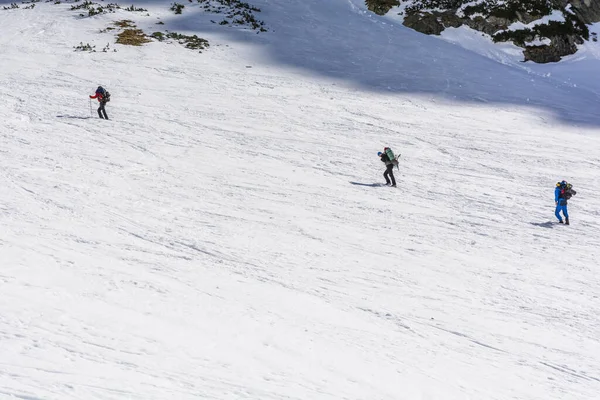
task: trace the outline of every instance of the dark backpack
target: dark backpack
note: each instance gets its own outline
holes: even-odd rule
[[[110,100],[110,96],[111,96],[109,92],[103,88],[104,87],[99,86],[96,91],[96,94],[101,94],[103,98],[102,100],[105,102],[109,102]]]
[[[567,200],[569,200],[572,196],[576,194],[576,191],[573,190],[571,184],[567,184],[565,188],[562,190],[563,198]]]

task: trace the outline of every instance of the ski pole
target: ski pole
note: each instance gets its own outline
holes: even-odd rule
[[[93,117],[92,108],[91,99],[89,99],[90,113],[90,117]]]

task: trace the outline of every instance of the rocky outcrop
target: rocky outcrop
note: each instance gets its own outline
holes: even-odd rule
[[[438,35],[446,28],[456,28],[464,25],[491,36],[494,42],[512,41],[515,45],[523,47],[525,61],[532,61],[540,63],[559,61],[562,57],[575,53],[578,45],[589,39],[590,33],[586,24],[600,21],[600,0],[526,0],[522,1],[516,0],[402,0],[407,6],[405,10],[404,25],[425,34]],[[559,10],[564,16],[564,21],[551,21],[536,25],[530,28],[525,27],[517,30],[508,30],[509,26],[517,21],[526,25],[554,12]],[[550,44],[530,46],[530,42],[550,41]],[[367,0],[367,4],[370,2],[389,3],[393,0]],[[597,36],[592,36],[592,40],[597,40]],[[388,3],[387,11],[392,7]]]
[[[457,16],[453,10],[449,10],[451,11],[439,12],[437,14],[438,18],[442,25],[446,28],[452,27],[453,28],[457,28],[463,25],[463,19]]]
[[[446,28],[457,28],[463,25],[467,25],[473,29],[486,33],[490,35],[502,29],[506,29],[508,24],[504,19],[494,17],[487,19],[480,16],[472,18],[462,18],[457,15],[455,10],[441,12],[437,11],[409,13],[405,18],[403,24],[421,33],[438,35]]]
[[[581,44],[584,42],[574,36],[567,36],[565,37],[557,36],[552,38],[551,39],[551,45],[531,46],[526,46],[524,51],[525,61],[533,61],[539,63],[559,62],[561,58],[567,55],[574,54],[577,50],[577,44]]]
[[[571,5],[573,11],[581,21],[587,24],[595,23],[596,22],[600,22],[600,0],[570,0],[569,2]]]
[[[416,13],[408,15],[405,19],[403,23],[404,25],[424,34],[435,35],[439,35],[444,29],[444,25],[438,21],[438,17],[431,13]]]
[[[473,29],[487,34],[492,35],[502,29],[506,29],[507,25],[495,25],[489,20],[481,16],[477,16],[473,18],[467,18],[465,21],[465,25],[466,25]]]
[[[400,5],[400,0],[366,0],[366,4],[368,9],[373,12],[379,15],[385,15],[392,8]]]
[[[491,35],[500,30],[506,29],[510,23],[507,19],[494,17],[485,18],[481,16],[477,16],[472,18],[465,17],[461,18],[456,14],[456,10],[442,11],[444,12],[436,11],[409,13],[405,18],[404,25],[423,33],[439,35],[445,28],[457,28],[463,25],[467,25],[471,28]]]

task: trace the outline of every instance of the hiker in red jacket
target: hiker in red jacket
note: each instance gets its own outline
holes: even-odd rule
[[[98,109],[99,118],[108,120],[109,119],[106,112],[105,107],[106,103],[111,100],[110,99],[110,94],[101,86],[99,86],[96,90],[96,91],[94,96],[90,96],[89,95],[90,99],[95,99],[97,98],[100,105]]]

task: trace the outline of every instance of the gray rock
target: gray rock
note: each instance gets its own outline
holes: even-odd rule
[[[487,20],[490,24],[498,28],[498,30],[503,30],[507,29],[510,24],[512,23],[509,19],[492,16],[488,16]]]
[[[519,11],[515,12],[517,19],[517,21],[521,22],[525,24],[528,24],[541,18],[543,17],[540,15],[531,15],[533,14],[518,12]]]
[[[379,15],[385,15],[392,8],[400,5],[400,0],[366,0],[366,4],[368,9],[373,12]]]
[[[577,50],[576,44],[581,44],[582,42],[580,37],[572,35],[568,35],[566,36],[558,36],[551,38],[551,45],[533,46],[526,46],[524,51],[525,61],[533,61],[537,63],[559,62],[564,56],[574,54]]]
[[[544,63],[557,62],[561,60],[561,56],[549,45],[542,45],[540,46],[527,46],[523,52],[526,61],[532,61],[538,63]]]
[[[572,7],[573,12],[578,16],[581,21],[587,24],[595,23],[596,22],[600,22],[600,0],[570,0]]]
[[[550,0],[552,10],[564,10],[568,5],[576,18],[567,18],[564,27],[552,25],[552,29],[543,30],[544,35],[550,35],[550,44],[539,46],[527,46],[526,43],[532,41],[541,30],[532,30],[524,29],[513,33],[505,32],[511,24],[518,21],[527,24],[542,18],[542,15],[534,15],[542,12],[543,7],[526,7],[530,12],[518,11],[510,12],[515,8],[501,9],[494,9],[492,2],[485,4],[491,8],[479,10],[488,17],[480,15],[468,17],[458,17],[455,6],[456,2],[447,1],[435,11],[423,11],[422,7],[429,7],[431,4],[423,0],[417,0],[414,7],[405,16],[404,25],[424,34],[438,35],[446,28],[466,25],[475,30],[493,36],[494,41],[501,41],[512,40],[516,45],[524,48],[525,61],[531,61],[543,63],[560,61],[562,57],[575,53],[578,45],[584,42],[581,36],[586,31],[580,27],[578,20],[586,24],[600,22],[600,0]],[[384,4],[389,12],[390,2],[398,3],[402,0],[366,0],[367,4],[372,3]],[[571,28],[570,23],[575,24],[574,29],[577,34],[567,34]],[[597,36],[592,35],[591,40],[598,40]],[[493,13],[497,15],[488,15]]]
[[[443,12],[439,12],[433,13],[438,16],[438,20],[442,23],[442,25],[446,28],[450,27],[457,28],[464,24],[464,20],[457,16],[455,10],[451,10]]]
[[[438,35],[445,29],[443,24],[438,21],[438,17],[432,14],[427,12],[423,13],[418,11],[417,13],[413,13],[406,16],[403,23],[404,25],[417,31],[425,34],[429,34]]]
[[[474,18],[465,20],[466,25],[475,30],[491,35],[501,29],[488,22],[484,17],[478,16],[474,17]]]

